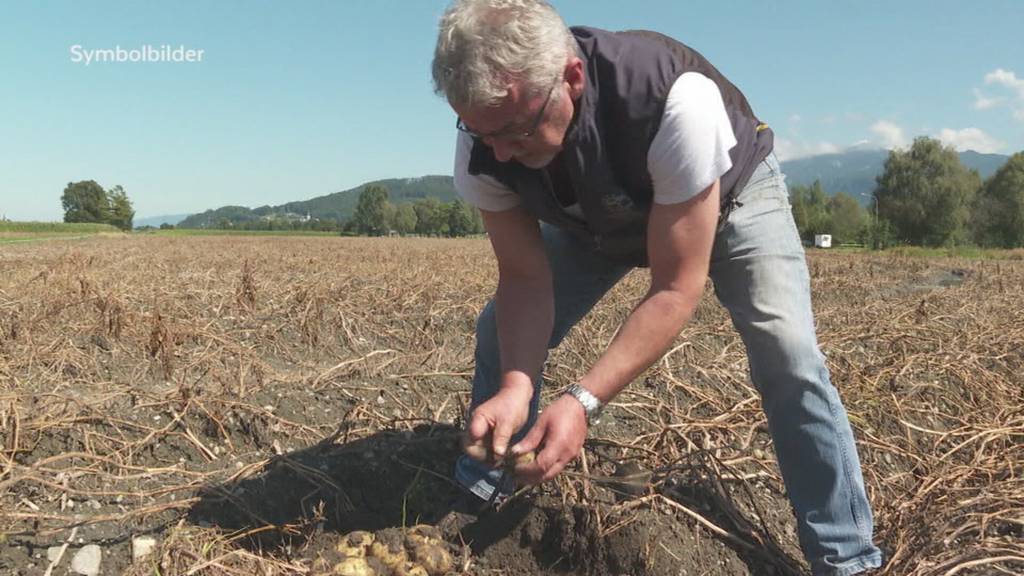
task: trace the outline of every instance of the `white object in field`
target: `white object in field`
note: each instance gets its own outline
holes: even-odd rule
[[[133,561],[136,561],[152,553],[157,544],[156,538],[151,537],[136,537],[132,539],[131,548]]]
[[[819,234],[814,237],[814,244],[816,248],[830,248],[832,245],[832,236],[827,234]]]
[[[72,559],[71,568],[73,573],[85,576],[98,576],[100,569],[102,551],[99,546],[90,544],[85,546],[78,551]]]

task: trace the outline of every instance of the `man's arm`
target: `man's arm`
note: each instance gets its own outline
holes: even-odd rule
[[[491,399],[475,408],[468,430],[470,443],[486,449],[491,448],[499,459],[504,456],[511,436],[527,421],[529,403],[533,394],[533,377],[540,374],[552,329],[554,309],[551,271],[536,218],[519,206],[499,212],[480,210],[498,263],[499,278],[495,301],[502,376],[498,393]]]
[[[579,383],[604,402],[608,402],[623,388],[661,357],[692,315],[702,295],[706,282],[719,211],[719,184],[717,180],[714,184],[690,201],[669,205],[654,204],[650,217],[648,233],[648,251],[650,263],[651,283],[649,291],[627,320],[605,353]]]
[[[701,297],[706,282],[719,211],[719,184],[718,180],[691,200],[677,204],[653,204],[649,219],[647,245],[651,276],[650,289],[628,318],[606,351],[597,362],[580,380],[580,384],[604,402],[610,401],[631,381],[660,358],[691,316]],[[530,432],[513,450],[518,453],[532,450],[543,442],[544,447],[534,464],[518,470],[521,476],[533,482],[547,481],[557,475],[566,464],[578,455],[586,434],[586,421],[582,405],[572,397],[562,396],[547,407]]]

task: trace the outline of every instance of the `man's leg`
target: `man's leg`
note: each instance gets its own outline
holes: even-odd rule
[[[567,233],[551,226],[542,225],[541,229],[552,273],[555,304],[553,331],[547,347],[551,349],[557,346],[573,326],[588,313],[607,291],[611,288],[629,271],[629,267],[613,263],[590,251]],[[500,360],[493,298],[484,308],[477,321],[476,334],[475,371],[472,394],[472,405],[477,406],[496,394],[500,383]],[[456,463],[456,478],[459,483],[481,498],[488,500],[502,473],[463,455]],[[531,402],[529,420],[522,430],[512,438],[513,443],[521,439],[536,420],[542,382],[538,374],[534,379],[535,392]]]
[[[792,216],[784,179],[773,155],[763,162],[738,197],[739,203],[716,238],[710,272],[718,298],[729,311],[747,349],[752,380],[759,391],[787,491],[797,517],[801,547],[815,575],[852,575],[881,564],[881,553],[872,542],[872,514],[865,490],[851,427],[835,386],[831,384],[824,357],[818,348],[811,304],[809,278],[804,253]]]

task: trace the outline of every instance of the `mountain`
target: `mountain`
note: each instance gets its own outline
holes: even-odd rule
[[[177,227],[188,228],[216,227],[224,220],[239,224],[270,217],[288,220],[316,219],[345,221],[353,215],[361,191],[371,185],[380,185],[386,188],[393,203],[398,204],[433,196],[444,202],[456,200],[452,177],[435,175],[416,178],[388,179],[369,182],[347,190],[302,201],[291,202],[275,206],[264,206],[253,209],[241,206],[227,206],[191,215],[177,223]],[[824,189],[830,194],[842,191],[856,198],[864,205],[869,205],[875,185],[875,178],[882,173],[889,154],[888,150],[857,147],[842,152],[792,160],[780,163],[790,185],[811,185],[816,180],[820,180]],[[1008,160],[1009,156],[968,151],[960,153],[960,159],[967,167],[977,170],[983,178],[988,178]],[[145,225],[155,218],[137,221],[138,226]]]
[[[1008,161],[1009,156],[997,154],[985,154],[972,151],[960,152],[960,161],[970,168],[977,170],[983,179],[987,179],[992,175]]]
[[[786,161],[781,163],[782,170],[786,175],[787,184],[808,186],[819,180],[824,190],[830,194],[842,191],[857,199],[864,205],[869,205],[876,183],[874,179],[884,171],[884,166],[889,154],[889,150],[855,147],[840,153],[828,154]],[[961,162],[969,168],[977,170],[984,180],[996,172],[1010,157],[997,154],[983,154],[972,151],[959,152]]]
[[[181,214],[177,215],[163,215],[137,219],[133,222],[135,228],[146,226],[158,227],[163,224],[167,224],[176,225],[190,215],[187,214]]]
[[[276,206],[264,206],[253,209],[239,206],[227,206],[190,216],[179,223],[178,228],[198,228],[215,227],[224,219],[236,224],[258,220],[267,217],[274,217],[284,219],[302,219],[309,218],[325,220],[348,220],[354,213],[360,193],[368,186],[379,185],[386,188],[391,202],[397,204],[409,202],[428,197],[435,197],[444,202],[450,202],[456,199],[452,176],[426,176],[417,178],[388,179],[369,182],[350,189],[303,201],[291,202]]]

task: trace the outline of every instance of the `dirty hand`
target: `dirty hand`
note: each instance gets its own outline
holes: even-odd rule
[[[563,395],[549,405],[542,413],[536,423],[522,440],[512,447],[512,454],[522,454],[541,448],[534,462],[516,467],[516,477],[531,484],[538,484],[552,479],[560,473],[565,466],[579,455],[588,430],[585,412],[581,403],[571,396]]]
[[[465,432],[463,440],[463,448],[466,454],[477,460],[497,465],[503,462],[511,437],[526,423],[529,413],[529,406],[533,392],[532,382],[529,386],[504,387],[493,397],[473,409],[471,420]]]

